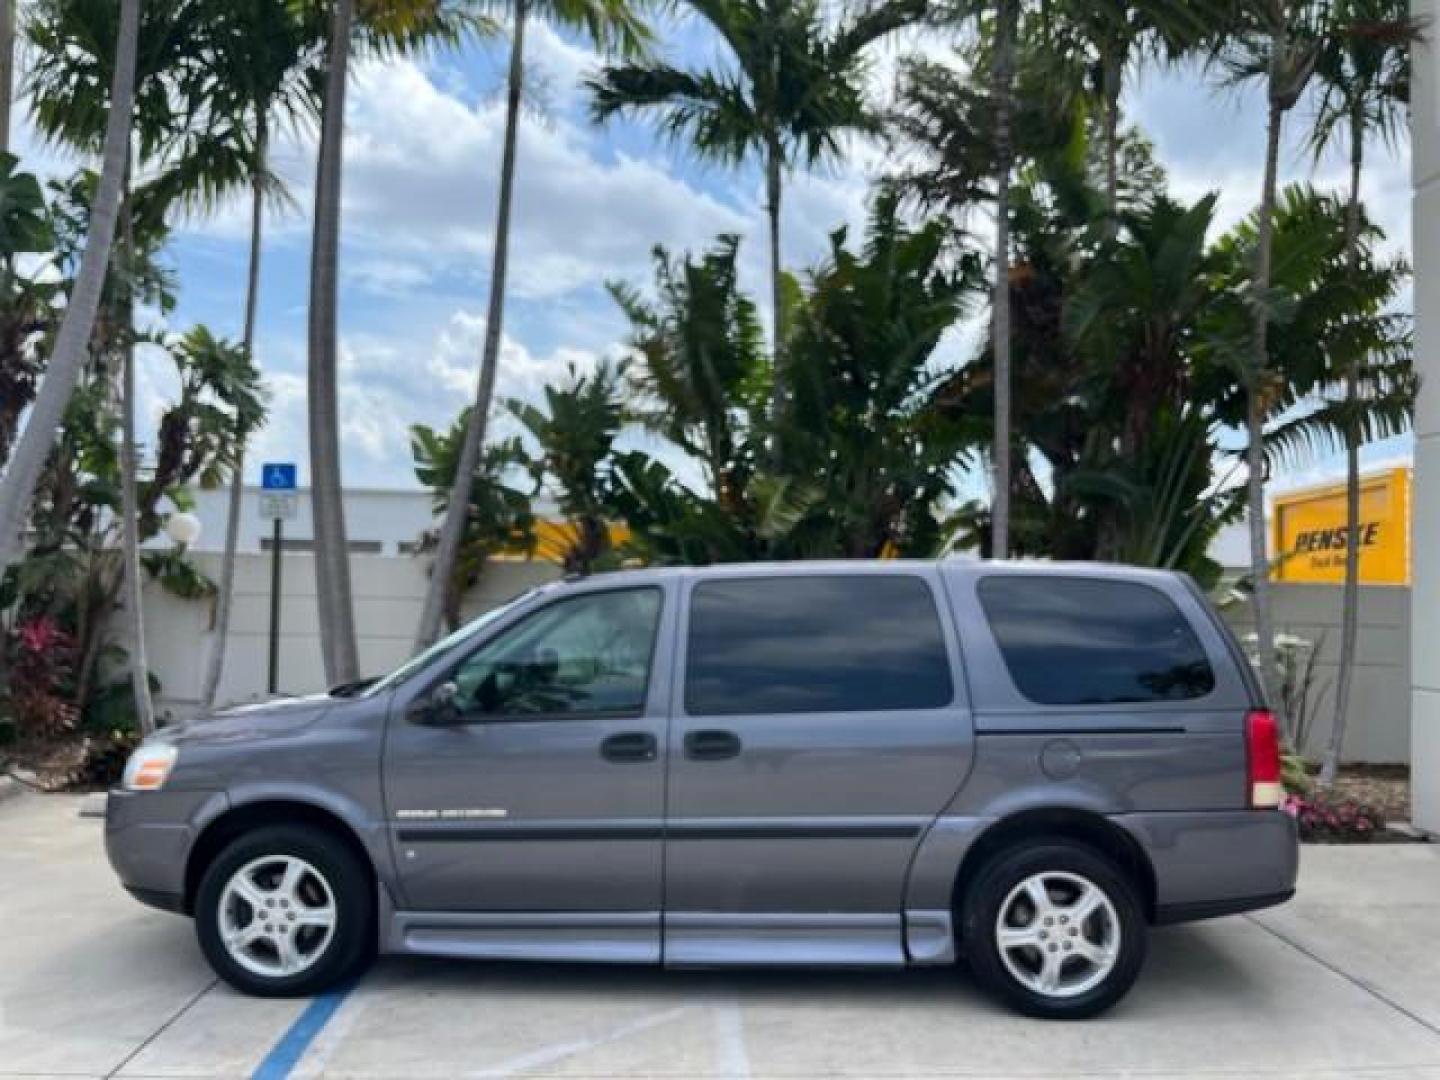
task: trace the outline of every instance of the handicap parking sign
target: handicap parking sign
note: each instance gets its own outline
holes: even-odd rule
[[[295,463],[267,463],[262,466],[262,488],[266,491],[294,491],[297,486],[297,467]]]

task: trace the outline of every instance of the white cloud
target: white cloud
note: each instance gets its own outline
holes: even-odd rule
[[[415,422],[446,429],[474,398],[485,325],[483,315],[458,309],[439,324],[403,337],[353,333],[342,338],[339,357],[341,438],[346,483],[364,487],[414,486],[408,431]],[[272,373],[268,378],[272,396],[269,422],[257,440],[255,459],[297,460],[303,464],[308,456],[308,429],[302,344],[267,342],[268,354],[278,363],[298,370]],[[547,384],[562,376],[572,363],[580,372],[591,370],[599,358],[594,352],[565,346],[540,356],[508,336],[502,336],[499,373],[492,416],[492,436],[515,432],[515,425],[500,405],[510,396],[535,400]]]
[[[430,270],[416,261],[385,258],[377,255],[349,261],[341,265],[341,280],[363,292],[379,295],[390,295],[427,286],[434,280]]]
[[[423,259],[431,267],[469,276],[489,276],[504,124],[503,105],[497,101],[469,105],[441,89],[417,64],[401,62],[368,67],[357,79],[350,104],[345,184],[345,242],[362,252],[381,251]],[[559,116],[540,122],[526,116],[520,129],[511,244],[511,296],[542,300],[615,277],[642,273],[650,245],[696,246],[720,231],[742,229],[748,224],[744,216],[669,174],[662,164],[621,154],[601,155],[596,144],[597,132]]]

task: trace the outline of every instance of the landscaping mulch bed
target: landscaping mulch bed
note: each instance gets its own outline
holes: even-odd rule
[[[1405,823],[1410,821],[1410,788],[1409,767],[1405,765],[1382,765],[1356,764],[1342,767],[1333,790],[1337,798],[1352,798],[1377,808],[1387,823]]]
[[[104,791],[118,781],[126,758],[137,741],[129,736],[74,735],[55,740],[40,742],[23,741],[0,747],[0,771],[37,790],[56,792],[83,792]]]

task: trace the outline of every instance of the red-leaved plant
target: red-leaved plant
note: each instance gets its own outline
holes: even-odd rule
[[[1385,823],[1381,812],[1374,807],[1352,798],[1333,800],[1322,792],[1306,795],[1288,794],[1281,808],[1297,820],[1301,840],[1326,843],[1362,843],[1372,841],[1382,836],[1385,830]]]
[[[71,636],[51,617],[42,615],[22,621],[15,627],[9,646],[10,655],[8,695],[21,738],[49,739],[74,730],[79,711],[64,696],[62,685],[73,669],[75,644]]]

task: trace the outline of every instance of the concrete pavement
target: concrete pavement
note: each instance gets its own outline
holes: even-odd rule
[[[1269,913],[1155,931],[1147,970],[1131,996],[1106,1018],[1082,1024],[1046,1024],[1014,1017],[982,998],[962,972],[677,973],[643,969],[519,966],[412,960],[384,960],[347,996],[309,1002],[248,1000],[215,981],[198,952],[189,920],[144,909],[121,892],[104,862],[99,821],[78,817],[79,799],[27,794],[0,809],[0,1077],[182,1077],[278,1076],[429,1077],[866,1077],[1164,1077],[1440,1080],[1440,845],[1305,849],[1299,899]]]

